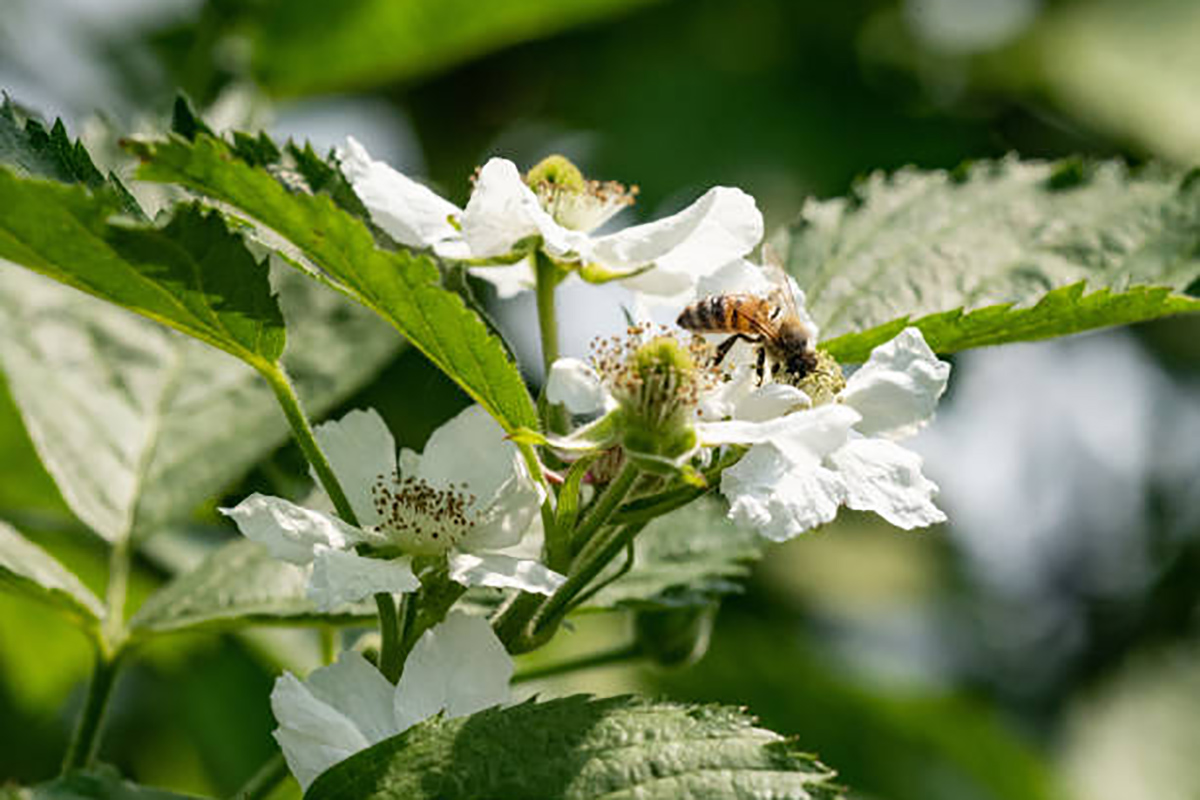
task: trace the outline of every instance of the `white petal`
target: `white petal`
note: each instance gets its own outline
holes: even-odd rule
[[[784,541],[833,519],[846,496],[845,486],[838,474],[824,467],[815,459],[802,463],[786,456],[772,444],[754,446],[739,462],[722,473],[721,491],[730,503],[729,518],[740,525],[755,529],[763,536],[774,541]]]
[[[847,442],[852,426],[861,419],[855,410],[837,404],[831,404],[761,422],[739,420],[696,424],[696,429],[702,443],[707,445],[728,444],[770,444],[788,457],[800,463],[814,463]]]
[[[463,716],[508,701],[513,662],[485,619],[454,611],[441,623],[423,634],[408,657],[394,696],[394,711],[398,729],[403,730],[443,710],[451,717]]]
[[[240,532],[248,538],[264,545],[273,557],[296,564],[309,564],[314,559],[314,548],[321,547],[337,549],[344,549],[368,538],[367,534],[329,515],[296,505],[280,498],[254,493],[233,508],[219,508],[219,512],[234,520]]]
[[[344,651],[336,664],[316,670],[304,683],[288,672],[278,678],[271,694],[272,710],[280,726],[275,732],[291,771],[304,789],[322,772],[353,754],[397,732],[392,706],[393,686],[357,652]]]
[[[945,515],[932,501],[938,486],[921,474],[921,456],[886,439],[858,438],[851,441],[829,456],[829,461],[842,477],[847,488],[847,504],[852,509],[875,512],[897,527],[911,529],[946,521]]]
[[[518,450],[499,425],[479,404],[467,408],[435,430],[427,441],[417,469],[418,475],[434,486],[441,488],[454,484],[467,483],[467,492],[476,496],[476,507],[487,507],[503,484],[515,475],[520,458]]]
[[[351,411],[339,420],[331,420],[315,427],[314,433],[343,489],[360,525],[365,527],[377,524],[380,520],[372,501],[371,486],[380,478],[389,479],[397,467],[395,442],[382,417],[373,409]]]
[[[801,410],[811,407],[812,403],[807,394],[798,388],[785,383],[768,383],[753,390],[734,407],[734,418],[752,421],[764,421],[776,418],[797,410]]]
[[[690,206],[674,215],[649,223],[631,227],[593,241],[587,258],[613,270],[633,270],[652,263],[656,268],[626,280],[627,287],[642,292],[668,295],[693,290],[698,279],[747,254],[758,244],[763,234],[763,219],[752,197],[736,188],[714,187]]]
[[[546,400],[552,404],[563,404],[572,414],[583,415],[598,413],[604,410],[608,399],[608,394],[594,368],[583,360],[568,357],[556,360],[552,366],[546,384]]]
[[[348,137],[344,148],[339,150],[338,155],[344,173],[360,199],[370,212],[373,221],[401,244],[417,247],[428,247],[460,239],[460,234],[448,220],[461,214],[460,209],[428,188],[393,169],[385,163],[371,159],[364,147],[352,137]]]
[[[535,520],[539,517],[541,504],[545,498],[544,490],[534,482],[528,473],[523,462],[517,457],[514,463],[514,475],[500,487],[487,505],[480,509],[478,520],[458,544],[462,549],[473,552],[492,551],[517,545]]]
[[[524,291],[534,289],[536,285],[533,269],[527,258],[514,264],[477,267],[473,267],[469,269],[470,274],[491,284],[495,287],[498,298],[503,299],[514,297]]]
[[[535,560],[522,559],[496,553],[454,553],[449,556],[450,576],[457,583],[468,586],[483,586],[497,588],[511,588],[550,596],[567,578]]]
[[[889,342],[875,348],[867,362],[850,377],[840,397],[847,404],[857,409],[864,418],[856,427],[863,434],[898,439],[912,435],[930,419],[948,380],[950,365],[938,359],[925,341],[919,329],[910,326]]]
[[[358,602],[380,592],[393,593],[413,592],[420,587],[420,582],[414,573],[409,558],[380,559],[364,557],[353,552],[317,547],[307,593],[321,611],[332,611],[350,603]]]
[[[524,182],[514,164],[506,159],[492,158],[480,170],[473,192],[461,218],[462,232],[475,258],[499,257],[511,253],[518,241],[534,235],[541,236],[548,251],[556,255],[564,255],[575,250],[586,240],[586,236],[566,229],[556,223],[542,208],[535,194]]]

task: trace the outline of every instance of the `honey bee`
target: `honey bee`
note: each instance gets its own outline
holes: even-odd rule
[[[771,361],[771,373],[774,378],[780,379],[793,384],[797,383],[816,368],[817,360],[812,332],[800,317],[786,273],[768,254],[768,264],[765,268],[772,283],[772,290],[765,296],[747,293],[724,293],[705,298],[685,308],[677,319],[678,326],[696,333],[732,333],[717,347],[713,363],[718,366],[738,340],[757,345],[756,372],[759,386],[763,382],[767,359]]]

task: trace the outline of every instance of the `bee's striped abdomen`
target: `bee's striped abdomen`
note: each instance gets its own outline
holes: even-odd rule
[[[728,295],[714,295],[689,306],[678,316],[677,323],[680,327],[697,332],[731,332],[742,330],[744,314],[739,310],[737,302],[732,302]]]

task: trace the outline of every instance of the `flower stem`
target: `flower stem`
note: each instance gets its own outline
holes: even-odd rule
[[[108,702],[120,665],[120,655],[111,658],[103,652],[97,652],[94,667],[85,702],[79,721],[63,762],[63,773],[88,767],[94,760],[99,743],[99,733],[102,726]]]
[[[391,593],[376,593],[374,597],[378,611],[381,636],[381,648],[379,668],[384,677],[394,684],[398,681],[403,664],[397,607]]]
[[[63,772],[89,767],[95,756],[107,706],[120,667],[127,634],[124,621],[132,554],[131,536],[127,535],[114,544],[109,555],[109,571],[105,597],[106,615],[96,642],[95,663],[83,709],[63,762]]]
[[[305,458],[313,469],[320,483],[342,519],[353,526],[359,523],[331,466],[317,443],[314,432],[291,383],[281,365],[273,363],[260,370],[271,387],[292,429],[293,435]]]
[[[603,651],[556,663],[535,667],[519,672],[513,676],[512,683],[517,684],[629,661],[643,657],[643,652],[637,644],[630,644],[610,650]]]
[[[257,771],[248,779],[244,785],[231,796],[231,800],[258,800],[269,795],[276,786],[289,774],[286,762],[282,753],[276,753],[263,763]]]
[[[572,548],[575,553],[581,553],[596,532],[611,517],[628,495],[640,473],[639,469],[627,459],[620,471],[593,503],[573,533],[571,540]]]
[[[548,631],[552,631],[573,606],[573,601],[610,562],[633,541],[634,537],[643,529],[643,523],[609,530],[607,534],[592,542],[580,555],[566,582],[555,591],[542,606],[531,620],[529,636],[534,641],[540,641]]]
[[[558,331],[555,300],[555,289],[564,276],[561,268],[539,249],[535,254],[536,297],[543,368],[543,387],[549,378],[551,368],[559,354]],[[544,430],[561,434],[566,431],[566,420],[565,409],[560,405],[548,403],[544,388],[539,403]]]

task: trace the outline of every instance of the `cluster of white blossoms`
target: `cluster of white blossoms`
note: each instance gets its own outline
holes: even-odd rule
[[[783,541],[834,519],[840,506],[874,512],[898,527],[910,529],[945,521],[945,514],[932,502],[938,487],[921,473],[921,457],[896,443],[916,433],[931,417],[948,381],[950,366],[936,357],[917,328],[909,328],[873,351],[868,361],[842,382],[840,369],[818,353],[818,371],[800,386],[768,380],[760,384],[751,348],[739,343],[726,360],[725,380],[707,384],[709,390],[694,401],[696,452],[684,456],[703,455],[703,449],[732,445],[749,446],[744,456],[721,474],[720,490],[730,505],[729,518],[774,541]],[[619,404],[610,389],[612,366],[564,357],[552,367],[546,390],[549,401],[563,403],[572,414],[584,416],[617,412]],[[698,282],[699,297],[726,291],[765,292],[763,269],[741,260]],[[792,284],[797,309],[815,337],[817,330],[805,310],[804,293]]]
[[[915,327],[879,347],[847,380],[829,355],[816,351],[812,373],[794,384],[759,375],[751,345],[737,344],[718,370],[704,341],[649,325],[635,325],[625,341],[611,337],[592,361],[558,359],[548,375],[547,399],[592,422],[565,437],[550,438],[598,451],[619,445],[633,465],[665,475],[702,466],[731,445],[745,450],[720,476],[731,519],[779,542],[832,520],[841,506],[874,512],[905,530],[945,519],[933,502],[936,486],[922,475],[920,457],[897,444],[929,420],[948,380],[949,365],[937,359]],[[354,525],[331,514],[325,496],[306,507],[258,493],[223,513],[278,558],[310,568],[309,596],[320,609],[331,610],[379,593],[415,592],[424,570],[439,569],[459,584],[552,594],[566,579],[539,562],[516,554],[547,496],[499,425],[480,407],[472,406],[434,432],[422,453],[400,450],[378,413],[357,410],[314,431],[357,519]],[[763,238],[763,220],[752,198],[736,188],[716,187],[673,216],[596,237],[592,232],[631,202],[634,193],[617,184],[587,181],[568,160],[552,156],[523,177],[512,162],[495,157],[479,170],[467,207],[461,209],[370,156],[351,138],[339,154],[340,166],[377,225],[402,245],[429,249],[444,259],[462,262],[506,297],[533,285],[532,258],[544,258],[589,280],[620,279],[639,296],[639,307],[685,306],[707,296],[732,292],[766,295],[765,272],[745,259]],[[329,766],[434,714],[465,715],[506,701],[513,663],[487,621],[455,611],[416,642],[396,687],[353,651],[302,681],[285,673],[272,694],[277,736],[292,770],[305,788]],[[797,310],[816,339],[801,290],[792,283]]]

